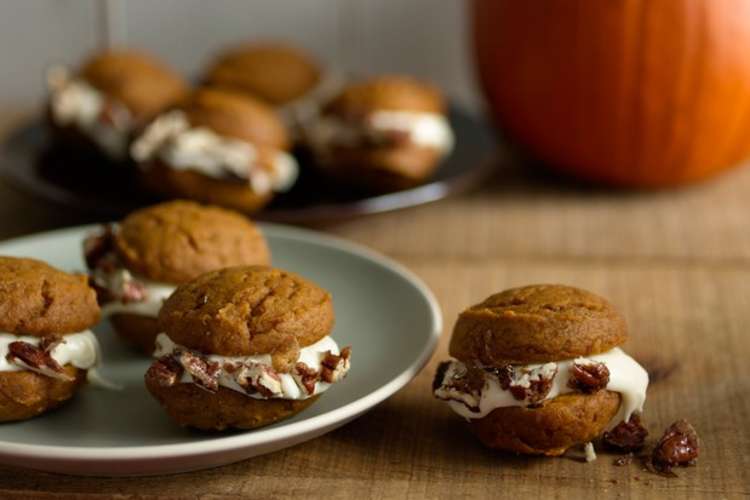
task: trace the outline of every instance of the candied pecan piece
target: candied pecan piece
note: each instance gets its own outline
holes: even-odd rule
[[[351,350],[348,346],[338,355],[333,354],[332,352],[328,351],[321,362],[321,376],[322,380],[328,383],[333,383],[341,379],[345,375]]]
[[[66,342],[60,337],[56,336],[46,336],[41,339],[39,344],[39,348],[46,352],[51,354],[54,349],[59,345]]]
[[[295,366],[294,371],[294,378],[301,384],[308,394],[313,394],[315,390],[315,386],[320,377],[320,373],[302,362],[298,362]]]
[[[191,375],[194,383],[200,387],[205,389],[210,392],[217,392],[219,387],[218,380],[219,364],[208,361],[200,354],[189,351],[183,351],[179,353],[179,361],[183,368]]]
[[[173,386],[175,384],[179,381],[183,373],[183,368],[175,358],[171,355],[167,355],[156,360],[149,368],[147,373],[147,377],[153,377],[160,386],[167,387]]]
[[[93,288],[95,292],[97,297],[97,301],[99,306],[103,306],[107,304],[116,300],[116,298],[112,292],[107,288],[102,286],[95,278],[91,277],[89,279],[89,285]]]
[[[281,380],[278,374],[270,367],[262,364],[258,366],[259,375],[255,378],[254,385],[255,389],[262,395],[267,398],[269,398],[282,392],[281,385]]]
[[[686,466],[695,463],[699,453],[699,439],[696,431],[686,420],[680,419],[669,426],[657,444],[653,451],[651,460],[654,467],[657,471],[664,473],[670,473],[672,468],[676,466]]]
[[[515,367],[511,365],[507,365],[501,368],[491,370],[497,375],[502,390],[509,390],[516,400],[523,401],[528,405],[535,405],[544,400],[551,390],[553,381],[559,369],[555,363],[548,363],[541,366],[531,369],[524,367]]]
[[[51,355],[51,350],[47,350],[39,346],[35,346],[27,342],[21,341],[16,341],[8,344],[8,353],[5,358],[10,362],[47,376],[64,380],[72,380],[72,378],[65,373],[62,367]]]
[[[433,392],[434,392],[441,388],[447,372],[452,363],[451,361],[444,361],[439,364],[432,384],[432,388]]]
[[[570,370],[570,378],[568,382],[569,387],[582,393],[591,394],[599,391],[605,388],[609,382],[610,373],[607,367],[604,363],[596,362],[574,362]]]
[[[118,121],[118,110],[115,104],[110,100],[105,100],[100,111],[98,118],[99,122],[103,124],[110,125],[116,125]]]
[[[527,396],[527,389],[520,385],[514,383],[514,369],[511,365],[507,365],[501,368],[495,369],[492,371],[497,375],[502,389],[510,391],[514,398],[521,401],[525,400]]]
[[[253,394],[258,393],[267,398],[273,397],[282,393],[281,379],[277,373],[269,366],[259,363],[247,363],[231,368],[229,372],[233,374],[236,382],[244,389],[247,394]],[[226,370],[229,365],[224,365]]]
[[[145,301],[147,297],[147,291],[145,285],[138,281],[130,280],[123,283],[122,296],[122,302],[125,304]]]
[[[483,391],[486,384],[486,374],[484,369],[454,361],[442,363],[439,367],[433,385],[433,392],[435,397],[442,400],[459,402],[464,404],[470,411],[478,412]]]
[[[610,431],[606,431],[603,435],[603,440],[608,447],[616,451],[623,452],[631,452],[639,450],[643,448],[648,432],[642,424],[639,416],[634,414],[628,421],[621,422]]]
[[[100,262],[109,254],[114,250],[114,232],[111,225],[105,225],[101,232],[89,235],[84,241],[84,253],[86,264],[89,269],[94,269],[98,267]]]
[[[632,453],[628,453],[627,455],[621,456],[613,460],[613,464],[616,466],[624,466],[628,465],[632,463],[633,457]]]

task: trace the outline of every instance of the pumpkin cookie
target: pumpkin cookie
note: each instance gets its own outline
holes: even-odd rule
[[[326,173],[335,179],[370,190],[386,191],[411,187],[425,180],[434,170],[439,162],[453,147],[454,137],[446,116],[444,99],[437,89],[411,78],[399,76],[382,76],[346,86],[341,93],[325,106],[319,118],[305,132],[305,141],[315,156],[316,164]]]
[[[105,315],[109,316],[117,333],[149,355],[153,353],[155,336],[159,333],[156,320],[163,302],[178,285],[209,271],[230,266],[255,264],[266,265],[270,263],[270,254],[264,237],[252,222],[239,214],[217,207],[204,206],[188,201],[172,201],[136,211],[117,224],[88,237],[84,244],[86,260]]]
[[[505,291],[495,295],[461,313],[456,323],[450,345],[450,353],[456,360],[441,363],[434,381],[433,390],[435,397],[447,401],[454,411],[468,420],[470,429],[486,446],[524,454],[561,455],[572,446],[584,444],[593,451],[590,442],[617,425],[631,425],[645,402],[649,374],[618,347],[628,339],[624,318],[606,300],[586,291],[562,285],[534,285]]]
[[[323,69],[310,54],[299,48],[284,44],[269,42],[248,43],[230,49],[219,55],[206,72],[204,78],[205,85],[241,92],[264,101],[278,110],[282,118],[295,136],[299,136],[301,128],[316,117],[322,105],[336,94],[343,84],[341,76]]]
[[[204,80],[207,85],[239,91],[260,99],[274,106],[281,106],[302,97],[313,89],[322,80],[322,70],[314,59],[303,50],[285,44],[273,43],[248,43],[230,49],[219,55],[205,74]]]
[[[145,378],[147,388],[161,403],[171,418],[180,425],[207,430],[222,430],[228,428],[255,428],[292,416],[308,406],[332,384],[342,379],[349,370],[350,348],[340,350],[330,335],[334,319],[331,296],[323,289],[295,274],[267,267],[251,266],[232,268],[211,272],[179,287],[166,302],[158,318],[163,332],[157,338],[157,358],[148,371]]]
[[[67,274],[37,260],[0,256],[0,422],[27,419],[53,409],[71,398],[89,375],[94,375],[96,366],[99,362],[99,347],[95,335],[89,330],[99,319],[99,309],[94,291],[90,288],[86,277]]]
[[[186,198],[224,206],[246,212],[255,212],[270,201],[275,193],[289,189],[296,180],[298,169],[296,161],[288,152],[289,140],[286,129],[272,108],[257,100],[236,92],[212,89],[199,89],[177,107],[157,117],[132,144],[131,153],[139,165],[145,185],[154,192],[166,197]]]
[[[87,61],[73,74],[65,67],[54,67],[48,73],[48,84],[50,93],[49,118],[54,132],[61,141],[76,148],[94,149],[115,160],[127,159],[127,150],[132,133],[164,109],[183,97],[187,90],[187,85],[178,74],[147,54],[129,50],[113,50],[97,54]]]

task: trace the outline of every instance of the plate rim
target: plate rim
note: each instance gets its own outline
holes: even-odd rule
[[[302,208],[287,208],[263,209],[249,216],[255,219],[277,223],[308,224],[320,221],[332,221],[402,210],[432,203],[448,197],[467,192],[480,185],[505,163],[504,144],[499,140],[491,123],[485,115],[452,102],[448,110],[464,119],[472,121],[486,133],[487,147],[478,154],[473,168],[449,179],[429,179],[422,184],[400,191],[368,195],[354,201],[343,203],[326,201]],[[0,140],[0,177],[15,191],[52,204],[80,211],[96,210],[96,214],[106,216],[117,215],[123,207],[95,208],[70,191],[54,183],[48,183],[35,187],[26,176],[19,174],[18,169],[8,167],[4,160],[10,145],[21,135],[44,124],[38,115],[30,114],[7,131]],[[302,210],[315,212],[313,216],[301,216]],[[132,211],[143,207],[131,207]]]
[[[39,458],[50,460],[87,460],[108,461],[135,460],[154,457],[167,458],[202,455],[270,444],[292,439],[322,429],[332,429],[340,422],[344,424],[389,398],[409,383],[422,370],[434,353],[443,330],[443,318],[439,303],[434,294],[420,277],[403,265],[390,258],[364,246],[338,237],[311,230],[274,223],[257,222],[264,234],[274,233],[280,237],[313,242],[320,245],[343,250],[374,262],[398,275],[419,291],[426,301],[430,313],[431,329],[428,339],[418,356],[406,369],[377,389],[349,403],[322,414],[300,421],[273,428],[246,432],[230,436],[221,436],[196,442],[169,444],[128,446],[68,446],[19,443],[0,440],[0,457]],[[101,224],[89,224],[68,227],[26,235],[0,241],[0,250],[7,245],[19,244],[42,237],[51,237],[93,229]]]

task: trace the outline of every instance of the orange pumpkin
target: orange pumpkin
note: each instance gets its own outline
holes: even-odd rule
[[[729,168],[750,155],[750,2],[743,0],[474,0],[472,17],[476,57],[480,77],[488,101],[501,127],[531,152],[555,168],[586,179],[621,186],[652,187],[669,186],[699,180]]]

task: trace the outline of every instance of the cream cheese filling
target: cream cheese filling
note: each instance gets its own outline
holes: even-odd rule
[[[49,354],[53,360],[63,367],[69,364],[80,369],[87,370],[87,379],[91,384],[111,388],[115,385],[103,379],[98,372],[97,368],[101,361],[101,350],[96,336],[89,329],[81,332],[69,334],[61,336],[61,341],[50,350]],[[48,370],[41,369],[28,365],[21,360],[8,355],[10,350],[9,345],[14,342],[23,342],[38,347],[42,341],[41,337],[18,335],[7,333],[0,333],[0,372],[10,372],[26,370],[33,371],[48,376],[56,376]]]
[[[116,298],[101,307],[102,316],[107,317],[117,313],[134,314],[153,318],[157,318],[162,305],[177,287],[171,284],[153,281],[133,274],[125,268],[119,268],[111,272],[94,271],[93,276],[97,283],[111,291]],[[122,290],[127,282],[138,281],[145,293],[145,298],[139,301],[127,300],[122,297],[118,297],[115,291]]]
[[[159,158],[169,167],[176,170],[191,170],[210,177],[223,178],[229,176],[248,181],[252,190],[259,194],[266,194],[272,191],[281,192],[290,189],[296,180],[298,173],[298,166],[294,157],[283,151],[277,151],[270,172],[256,166],[257,151],[254,145],[248,142],[223,136],[206,127],[192,127],[183,111],[173,110],[163,114],[150,124],[131,146],[131,156],[145,168],[148,160]]]
[[[324,392],[334,383],[345,377],[350,367],[348,359],[338,368],[331,383],[320,380],[316,381],[313,392],[308,392],[300,381],[293,373],[282,373],[274,372],[277,377],[269,376],[267,371],[272,369],[271,355],[237,356],[202,355],[207,361],[218,364],[218,385],[239,392],[256,399],[268,399],[269,397],[256,392],[250,394],[237,381],[238,370],[244,370],[244,375],[252,378],[272,393],[271,398],[295,400],[304,400]],[[328,353],[336,355],[340,353],[338,345],[329,335],[317,342],[301,349],[297,363],[303,363],[312,370],[322,371],[322,363]],[[174,343],[166,333],[161,333],[157,336],[154,357],[158,358],[169,355],[176,355],[189,349]],[[180,378],[180,383],[194,383],[193,377],[185,370]]]
[[[556,370],[551,387],[544,400],[552,399],[562,394],[574,392],[568,383],[571,378],[571,369],[574,363],[603,363],[609,371],[609,381],[605,389],[621,394],[621,403],[617,414],[610,423],[611,427],[628,420],[632,414],[642,412],[645,401],[649,377],[645,369],[632,358],[619,348],[614,348],[607,352],[582,358],[572,359],[543,364],[530,364],[523,367],[527,377],[552,373]],[[498,407],[524,406],[524,402],[516,399],[511,392],[502,388],[497,377],[486,371],[484,386],[478,399],[474,395],[449,391],[442,385],[435,391],[435,395],[443,399],[448,399],[448,403],[454,412],[469,420],[482,418]],[[448,380],[456,370],[462,370],[464,365],[458,361],[452,361],[443,379]],[[532,380],[520,380],[521,384],[529,384]]]
[[[107,98],[98,90],[82,79],[73,78],[65,67],[56,66],[49,69],[47,76],[48,87],[50,94],[50,107],[53,121],[60,126],[74,126],[90,138],[107,153],[115,158],[122,159],[126,156],[129,135],[133,126],[131,114],[126,107]]]
[[[332,99],[343,87],[346,81],[342,73],[332,71],[327,71],[313,88],[298,98],[286,103],[279,108],[279,113],[282,119],[295,136],[295,139],[300,139],[299,135],[303,135],[304,129],[312,123],[319,116],[322,105]]]
[[[369,114],[357,126],[351,123],[333,116],[324,116],[320,118],[308,129],[308,139],[313,148],[320,151],[324,151],[335,145],[350,146],[357,146],[361,141],[363,135],[368,135],[376,138],[386,134],[393,133],[404,134],[411,144],[438,150],[441,154],[446,155],[453,149],[455,141],[453,132],[446,117],[440,114],[404,111],[378,110]]]

